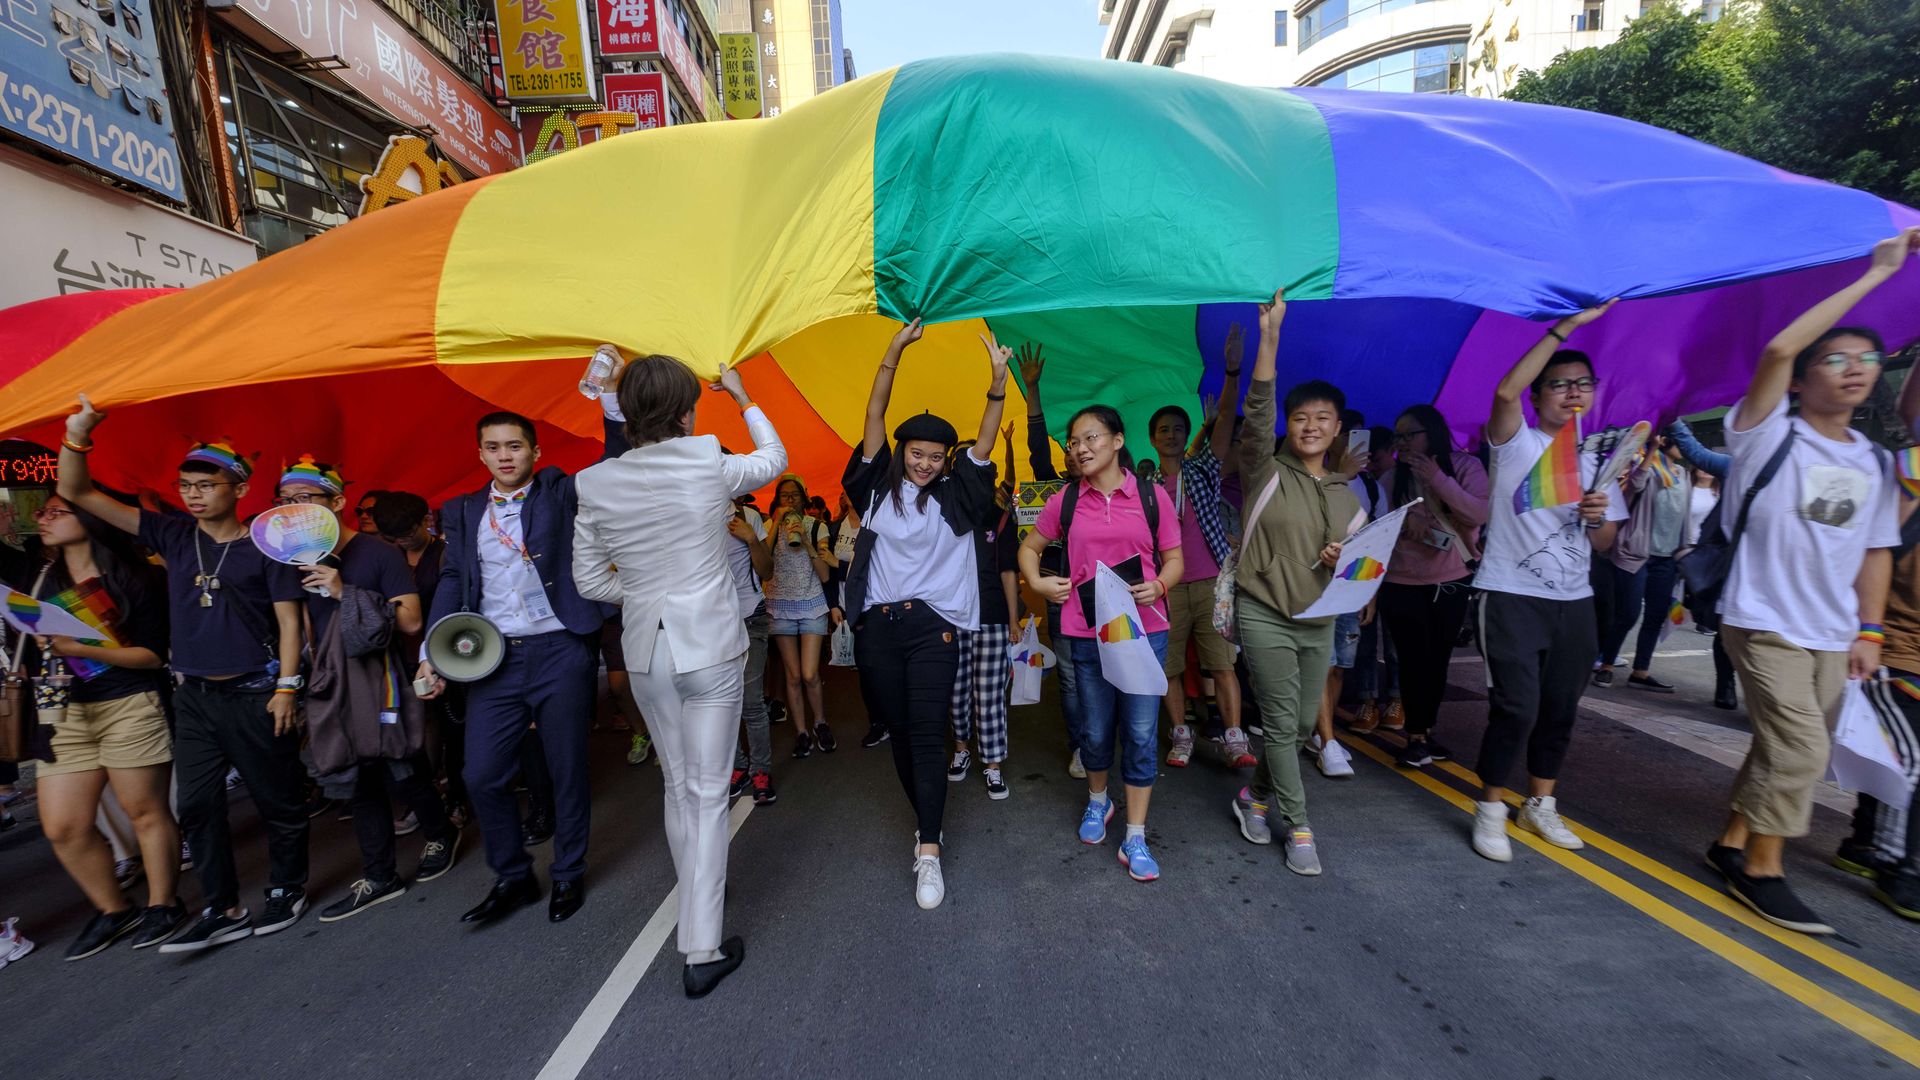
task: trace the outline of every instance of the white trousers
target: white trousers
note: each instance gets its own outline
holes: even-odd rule
[[[713,666],[676,675],[666,634],[656,635],[649,673],[630,671],[632,691],[657,748],[664,784],[664,826],[679,885],[678,947],[683,954],[719,949],[722,939],[724,894],[729,837],[728,787],[735,756],[744,682],[745,654]]]

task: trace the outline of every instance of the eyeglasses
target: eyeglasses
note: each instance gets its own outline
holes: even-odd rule
[[[1594,377],[1584,377],[1577,379],[1554,379],[1546,381],[1542,386],[1547,393],[1562,394],[1572,391],[1582,393],[1592,393],[1601,381]]]
[[[65,516],[73,516],[74,511],[62,507],[46,506],[36,510],[33,516],[36,521],[46,521]]]
[[[1393,433],[1392,442],[1396,444],[1409,443],[1425,434],[1424,429],[1404,432],[1396,431]]]
[[[1111,438],[1111,433],[1097,432],[1083,438],[1069,438],[1066,449],[1075,450],[1083,448],[1092,448],[1101,441]]]
[[[210,494],[217,488],[223,486],[234,486],[233,482],[221,481],[182,481],[176,482],[175,489],[183,495],[189,493],[203,495]]]
[[[274,506],[284,506],[296,504],[323,505],[329,501],[332,497],[321,493],[304,493],[295,495],[275,497]]]
[[[363,517],[370,516],[374,510],[375,504],[369,503],[355,507],[354,513],[358,516]]]
[[[1856,355],[1839,352],[1828,354],[1818,358],[1817,362],[1827,367],[1830,372],[1841,372],[1855,362],[1864,367],[1880,367],[1885,359],[1882,352],[1870,350]]]

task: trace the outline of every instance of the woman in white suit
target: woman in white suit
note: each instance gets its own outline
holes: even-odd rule
[[[739,724],[748,638],[741,619],[715,619],[715,612],[732,612],[737,602],[725,552],[735,496],[769,484],[786,467],[787,453],[766,416],[747,396],[736,371],[726,370],[715,385],[738,403],[756,449],[748,455],[724,455],[716,437],[692,435],[701,383],[681,361],[657,354],[632,361],[620,375],[617,396],[631,450],[579,473],[573,572],[582,596],[623,606],[623,645],[635,697],[648,721],[660,755],[665,791],[665,828],[679,883],[678,944],[686,959],[682,980],[688,997],[702,997],[741,964],[745,948],[739,936],[721,940],[728,840],[728,788]],[[661,506],[676,507],[679,513],[662,517]]]

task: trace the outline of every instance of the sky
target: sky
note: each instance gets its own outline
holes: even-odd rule
[[[1008,51],[1097,58],[1104,30],[1098,19],[1099,0],[841,0],[844,45],[853,51],[856,68],[863,75],[916,60],[947,55]]]

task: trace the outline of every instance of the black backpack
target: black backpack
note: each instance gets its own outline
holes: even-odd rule
[[[1695,602],[1706,610],[1717,610],[1719,595],[1731,570],[1735,553],[1757,494],[1770,483],[1787,459],[1796,433],[1790,424],[1787,435],[1744,493],[1731,533],[1727,532],[1722,519],[1727,500],[1724,495],[1709,513],[1702,525],[1700,538],[1695,548],[1680,560],[1680,572]]]
[[[1159,526],[1159,513],[1155,483],[1142,481],[1137,485],[1141,496],[1143,513],[1153,541],[1151,555],[1156,572],[1159,568],[1157,541]],[[1063,568],[1068,537],[1077,502],[1079,483],[1073,480],[1062,494],[1062,503],[1059,521],[1060,535],[1057,541],[1062,551]]]

